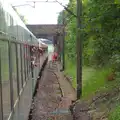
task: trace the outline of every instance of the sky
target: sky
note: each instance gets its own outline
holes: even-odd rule
[[[63,10],[64,8],[60,5],[57,3],[51,3],[41,2],[37,2],[35,6],[35,8],[30,7],[29,5],[18,7],[16,7],[19,13],[23,15],[24,15],[27,20],[27,24],[57,24],[57,19],[59,12]],[[14,6],[26,4],[29,4],[33,6],[33,2],[26,2],[29,1],[47,1],[45,0],[9,0],[10,3]],[[66,5],[67,4],[69,0],[57,0],[60,2],[64,5]],[[55,1],[53,0],[48,0],[51,1]]]

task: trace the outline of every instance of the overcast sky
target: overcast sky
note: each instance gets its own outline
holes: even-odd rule
[[[33,8],[29,6],[25,6],[17,7],[17,8],[19,12],[20,13],[26,17],[28,25],[29,24],[56,24],[57,22],[58,13],[63,10],[63,7],[61,6],[57,3],[51,3],[37,2],[35,8]],[[33,5],[33,3],[31,2],[25,2],[28,1],[47,1],[45,0],[9,0],[10,2],[13,6],[16,5],[28,4]],[[64,5],[66,5],[67,4],[69,0],[57,0],[60,2]],[[52,1],[54,0],[50,0],[48,1]]]

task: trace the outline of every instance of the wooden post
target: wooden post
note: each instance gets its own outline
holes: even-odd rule
[[[82,95],[82,43],[81,30],[80,32],[82,25],[81,24],[82,10],[82,0],[77,0],[77,33],[76,40],[77,54],[77,99],[81,99],[80,98]]]
[[[62,36],[62,51],[61,49],[62,55],[61,54],[62,60],[62,67],[61,71],[64,71],[65,67],[65,19],[64,10],[62,15],[63,17],[63,22],[62,20],[63,24],[63,28],[62,33],[63,31]]]
[[[64,10],[63,12],[63,58],[62,56],[63,60],[63,71],[65,68],[65,19]]]

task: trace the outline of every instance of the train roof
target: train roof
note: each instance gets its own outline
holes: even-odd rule
[[[53,44],[53,42],[51,40],[42,38],[37,39],[39,40],[43,43],[48,44]]]

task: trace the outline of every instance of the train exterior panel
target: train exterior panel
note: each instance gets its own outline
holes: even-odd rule
[[[17,14],[12,7],[8,4],[8,0],[0,0],[0,120],[27,120],[27,119],[29,112],[32,99],[32,95],[34,90],[39,71],[42,65],[47,57],[47,51],[46,51],[41,55],[40,56],[37,50],[39,46],[39,44],[37,38],[32,34],[21,20]],[[33,61],[37,64],[34,66],[31,62],[31,56],[37,58]],[[31,52],[32,48],[35,47],[37,51]]]

